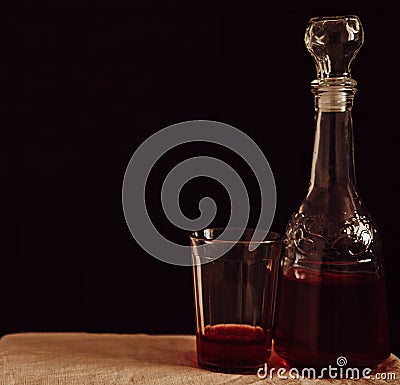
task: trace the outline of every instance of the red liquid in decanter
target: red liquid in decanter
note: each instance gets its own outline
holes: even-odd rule
[[[346,357],[348,367],[367,367],[372,368],[389,356],[390,352],[387,324],[385,287],[384,279],[376,274],[372,273],[316,273],[304,268],[290,267],[281,278],[279,290],[279,306],[274,334],[276,352],[294,365],[318,368],[336,364],[337,358],[341,356]]]

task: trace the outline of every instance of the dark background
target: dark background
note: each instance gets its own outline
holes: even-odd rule
[[[248,134],[260,147],[268,159],[276,178],[278,201],[273,229],[282,233],[291,213],[297,209],[307,190],[313,145],[314,114],[310,83],[315,76],[314,65],[302,41],[309,17],[338,14],[358,14],[365,28],[365,43],[354,63],[352,74],[359,84],[353,111],[355,134],[355,156],[359,191],[381,229],[386,267],[393,351],[400,355],[400,290],[397,224],[398,211],[398,97],[389,93],[400,85],[394,55],[398,30],[396,13],[383,1],[360,5],[350,1],[293,3],[222,2],[132,1],[117,0],[93,2],[17,2],[1,12],[2,25],[6,27],[1,42],[2,82],[9,85],[2,104],[10,122],[2,126],[1,161],[4,185],[2,211],[1,305],[0,334],[24,331],[78,331],[134,333],[194,333],[194,314],[190,268],[168,265],[146,254],[134,241],[124,221],[121,200],[121,185],[127,163],[137,147],[150,135],[171,124],[193,119],[209,119],[231,124]],[[187,233],[172,226],[162,214],[159,197],[162,180],[174,165],[190,156],[201,155],[217,156],[236,167],[249,187],[252,206],[250,225],[256,220],[259,201],[255,181],[235,155],[216,146],[196,143],[178,147],[161,158],[152,172],[147,188],[150,213],[164,237],[187,244]],[[182,208],[186,215],[195,217],[198,199],[208,195],[215,197],[220,210],[213,224],[225,225],[229,212],[229,200],[220,185],[204,178],[197,178],[186,185],[181,194]]]

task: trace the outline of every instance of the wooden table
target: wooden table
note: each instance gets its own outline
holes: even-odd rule
[[[130,334],[60,333],[17,333],[3,336],[0,340],[0,385],[128,385],[136,384],[140,385],[157,384],[176,385],[263,384],[284,384],[288,385],[307,384],[331,384],[340,385],[354,383],[354,380],[340,379],[278,378],[276,371],[272,378],[261,379],[256,375],[240,375],[213,373],[199,368],[196,361],[195,344],[195,337],[190,335],[158,335]],[[373,379],[359,379],[356,384],[400,384],[400,359],[392,355],[378,370],[384,377],[396,376],[396,379],[377,380]],[[273,353],[268,366],[278,369],[283,362]]]

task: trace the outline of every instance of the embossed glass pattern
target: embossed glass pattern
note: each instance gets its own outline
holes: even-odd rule
[[[389,346],[385,288],[381,243],[377,226],[363,202],[357,190],[354,165],[353,134],[351,110],[356,89],[356,81],[351,78],[350,65],[363,42],[363,29],[358,16],[337,16],[312,18],[306,30],[305,43],[315,62],[318,76],[311,84],[315,100],[315,139],[310,184],[306,197],[287,225],[281,266],[275,334],[275,348],[278,354],[299,366],[325,367],[335,363],[337,356],[345,356],[352,367],[373,367],[386,358],[390,351]]]

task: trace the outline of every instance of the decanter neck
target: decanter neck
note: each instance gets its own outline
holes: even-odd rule
[[[342,189],[355,191],[356,181],[355,177],[354,160],[353,134],[351,110],[353,98],[355,90],[346,90],[322,91],[319,87],[315,94],[316,109],[315,122],[315,138],[309,194],[315,188],[320,188],[329,190]]]

